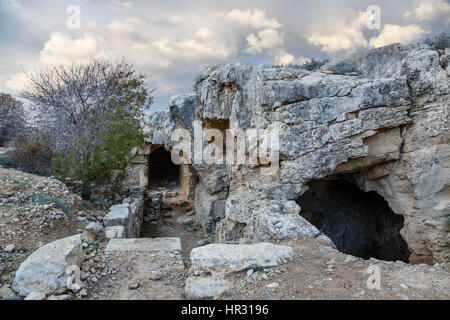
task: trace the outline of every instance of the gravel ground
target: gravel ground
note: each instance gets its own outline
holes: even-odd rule
[[[325,239],[299,239],[279,242],[294,247],[294,259],[275,268],[245,271],[225,276],[232,284],[232,289],[216,299],[292,299],[299,300],[322,299],[450,299],[450,269],[448,264],[424,265],[412,265],[401,262],[390,262],[373,259],[365,260],[344,254],[332,248]],[[89,221],[101,221],[107,212],[106,208],[83,202],[62,183],[52,178],[36,176],[10,169],[0,168],[0,296],[13,281],[15,271],[28,255],[46,243],[81,232]],[[184,287],[190,263],[189,251],[203,240],[203,234],[194,226],[180,223],[179,217],[185,217],[185,211],[174,205],[172,210],[167,210],[161,219],[144,227],[144,236],[178,236],[182,239],[182,254],[166,253],[142,254],[138,253],[104,254],[105,242],[101,243],[98,249],[87,255],[81,269],[81,278],[85,288],[74,295],[64,292],[52,299],[185,299]],[[379,271],[379,289],[371,287],[367,280]]]
[[[56,179],[34,175],[11,169],[0,168],[0,285],[8,285],[13,281],[15,272],[23,261],[34,251],[45,244],[81,232],[89,222],[101,220],[106,213],[106,208],[98,206],[85,202],[81,203],[81,198],[69,191],[66,185]]]

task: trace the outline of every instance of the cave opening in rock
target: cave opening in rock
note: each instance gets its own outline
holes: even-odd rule
[[[296,200],[301,208],[301,215],[320,230],[333,241],[339,251],[366,259],[373,258],[390,261],[400,260],[408,262],[410,253],[406,243],[399,232],[403,228],[404,220],[403,215],[398,215],[393,212],[384,198],[374,191],[364,192],[354,184],[338,178],[333,177],[328,179],[311,181],[308,185],[309,189]]]
[[[170,152],[166,151],[164,147],[159,147],[150,154],[148,162],[149,170],[148,178],[149,182],[149,187],[152,189],[160,187],[174,187],[180,185],[180,166],[173,163]]]

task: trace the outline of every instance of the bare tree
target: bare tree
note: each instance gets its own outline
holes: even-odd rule
[[[38,121],[41,128],[48,128],[47,132],[54,144],[55,150],[62,151],[70,147],[73,142],[72,137],[86,136],[85,145],[89,145],[91,141],[97,135],[92,135],[92,130],[100,130],[103,120],[107,120],[107,114],[114,113],[117,109],[125,110],[137,118],[141,117],[143,109],[150,106],[152,99],[148,92],[143,85],[146,77],[142,74],[137,74],[133,65],[123,60],[116,63],[97,59],[93,59],[87,63],[74,63],[68,66],[59,66],[49,67],[29,76],[29,87],[21,93],[22,97],[31,101],[37,107]],[[96,124],[92,129],[92,122],[95,118]]]
[[[9,94],[0,93],[0,146],[2,146],[14,139],[20,137],[23,131],[26,126],[23,104]]]
[[[29,86],[21,93],[21,97],[29,100],[35,106],[41,141],[48,145],[54,154],[58,155],[60,159],[73,159],[72,164],[76,164],[78,171],[87,172],[93,158],[93,153],[105,148],[105,137],[112,128],[112,124],[117,125],[118,121],[128,120],[128,125],[136,123],[138,129],[145,109],[149,108],[152,102],[151,92],[145,86],[146,76],[136,72],[135,67],[124,60],[113,62],[97,59],[82,63],[76,63],[66,66],[57,66],[49,67],[29,75]],[[98,160],[105,163],[111,159],[102,159]],[[130,131],[128,138],[134,133]]]

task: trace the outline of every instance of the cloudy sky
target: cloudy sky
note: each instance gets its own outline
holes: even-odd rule
[[[136,64],[139,70],[151,76],[148,85],[156,89],[153,110],[167,108],[169,97],[178,93],[192,92],[194,76],[202,66],[217,63],[234,62],[262,64],[273,64],[302,63],[311,57],[332,59],[359,50],[386,45],[395,42],[409,42],[450,29],[450,0],[399,0],[395,1],[367,0],[284,0],[272,1],[229,0],[225,1],[203,0],[124,0],[95,1],[90,0],[0,0],[0,92],[17,93],[26,83],[26,74],[46,65],[64,64],[96,57],[115,59],[125,56]],[[370,5],[380,8],[380,24],[378,29],[372,15],[366,11]]]

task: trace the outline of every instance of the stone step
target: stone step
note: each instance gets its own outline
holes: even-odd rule
[[[106,253],[113,252],[119,252],[123,253],[128,252],[140,252],[142,253],[158,251],[181,252],[181,243],[180,238],[176,237],[161,237],[159,238],[134,238],[112,239],[109,242],[105,250]]]
[[[118,271],[114,276],[114,279],[110,278],[108,284],[108,289],[111,294],[111,298],[115,300],[164,300],[181,299],[184,290],[179,279],[183,279],[185,269],[181,253],[181,245],[180,238],[176,237],[162,237],[160,238],[135,238],[115,239],[110,240],[105,250],[105,254],[104,258],[110,267]]]

